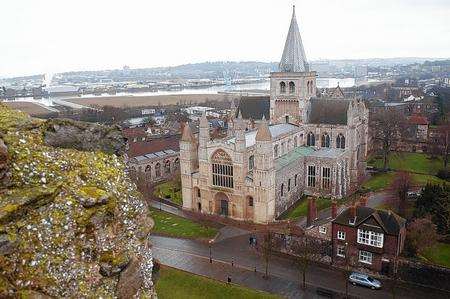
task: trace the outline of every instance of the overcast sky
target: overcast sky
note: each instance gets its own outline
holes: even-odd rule
[[[278,61],[281,55],[291,16],[292,4],[296,4],[296,13],[308,60],[324,59],[391,57],[450,57],[450,0],[444,0],[269,0],[95,0],[1,0],[0,76],[8,76],[63,71],[119,68],[127,64],[133,68],[140,67],[163,66],[197,62],[223,60],[243,61],[247,60]]]

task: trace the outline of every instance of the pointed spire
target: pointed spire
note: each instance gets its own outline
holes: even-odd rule
[[[309,68],[303,46],[300,33],[297,22],[295,12],[295,6],[294,4],[293,9],[292,17],[281,60],[279,66],[279,70],[282,72],[302,72],[309,71]]]
[[[240,109],[239,108],[238,117],[237,118],[241,120],[242,120],[242,114]]]
[[[262,121],[259,126],[256,136],[256,141],[271,141],[272,139],[272,137],[266,120],[264,114],[263,117]]]
[[[182,141],[190,142],[194,140],[194,137],[191,130],[189,123],[185,122],[183,128],[181,140]]]

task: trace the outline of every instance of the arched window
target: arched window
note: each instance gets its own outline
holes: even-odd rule
[[[288,179],[288,184],[287,191],[290,192],[291,188],[291,179]]]
[[[221,150],[217,150],[213,155],[211,161],[212,159],[212,163],[213,185],[216,186],[230,188],[234,188],[233,173],[233,163],[230,157],[225,151]]]
[[[158,179],[161,175],[161,166],[159,162],[157,164],[156,162],[155,169],[155,175]]]
[[[298,140],[297,136],[294,136],[294,147],[297,147],[298,145]]]
[[[284,184],[281,184],[281,196],[284,196]]]
[[[315,135],[311,132],[309,132],[307,136],[307,146],[315,146]]]
[[[170,160],[166,160],[164,163],[164,170],[165,174],[169,174],[171,171],[171,167],[170,163],[171,164]]]
[[[309,95],[310,87],[310,81],[307,81],[307,92]]]
[[[280,93],[286,93],[286,83],[284,82],[280,82]]]
[[[326,133],[324,133],[321,138],[321,147],[330,147],[330,138],[328,134]]]
[[[336,148],[346,149],[345,148],[345,137],[341,133],[339,134],[338,135],[336,139]]]
[[[295,83],[291,81],[289,83],[289,92],[290,94],[295,93]]]
[[[274,156],[277,157],[278,157],[279,146],[277,145],[275,145],[274,148]]]
[[[249,170],[253,170],[254,166],[254,157],[255,156],[251,155],[248,160],[248,168]]]
[[[254,203],[253,202],[253,198],[252,197],[248,197],[248,206],[253,207]]]
[[[294,186],[297,186],[297,182],[298,174],[295,174],[294,179]]]
[[[286,146],[285,142],[282,142],[281,147],[281,155],[284,155],[286,152]]]
[[[148,164],[145,168],[145,172],[150,172],[151,170],[151,166],[149,165]]]
[[[176,158],[173,165],[174,169],[175,170],[179,169],[179,158]]]

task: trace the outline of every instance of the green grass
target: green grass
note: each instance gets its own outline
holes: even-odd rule
[[[363,183],[363,187],[371,190],[372,191],[376,191],[381,190],[387,188],[391,184],[395,177],[395,172],[388,172],[384,173],[378,173],[371,177],[370,179]]]
[[[154,208],[150,208],[150,214],[154,221],[155,221],[155,225],[153,229],[153,232],[175,237],[192,238],[212,238],[217,234],[217,229],[207,226],[201,224],[185,218],[181,217],[162,211],[160,211]]]
[[[232,284],[229,285],[225,283],[179,270],[163,266],[160,269],[158,278],[156,282],[156,291],[158,298],[165,299],[182,298],[197,299],[234,298],[262,299],[277,298],[282,298],[272,294],[239,286]]]
[[[410,172],[415,172],[425,174],[435,175],[439,169],[443,169],[443,162],[441,157],[433,159],[428,155],[421,153],[392,152],[389,154],[388,165],[389,168],[395,170],[402,170]],[[371,166],[378,168],[383,168],[383,160],[381,156],[377,156],[371,158],[368,163]]]
[[[182,201],[181,186],[177,183],[173,181],[169,181],[169,182],[162,183],[156,186],[155,185],[154,195],[161,198],[167,199],[179,205],[182,205]]]
[[[384,173],[378,173],[371,177],[370,179],[363,183],[363,187],[368,189],[372,191],[377,191],[382,190],[387,188],[391,185],[395,178],[397,172],[388,172]],[[413,185],[423,186],[428,183],[437,184],[447,184],[448,182],[437,177],[432,175],[420,174],[412,173],[411,176]]]
[[[285,215],[281,218],[286,219],[296,219],[303,216],[307,216],[308,200],[306,197],[303,197],[295,207],[295,208],[290,211]],[[322,197],[316,199],[316,203],[317,211],[319,211],[327,208],[331,206],[331,199],[329,198],[322,198]],[[338,201],[338,205],[339,204],[346,200],[344,199]]]
[[[435,264],[450,268],[450,244],[441,243],[437,243],[436,245],[430,248],[426,249],[423,255],[427,260]]]

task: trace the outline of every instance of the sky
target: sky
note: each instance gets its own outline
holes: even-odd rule
[[[450,58],[450,0],[300,0],[296,1],[280,0],[69,0],[1,0],[0,36],[0,77],[82,70],[114,69],[127,65],[133,68],[173,65],[209,61],[278,61],[281,56],[292,13],[292,5],[296,4],[296,14],[308,60],[327,59],[407,57],[425,57]]]

